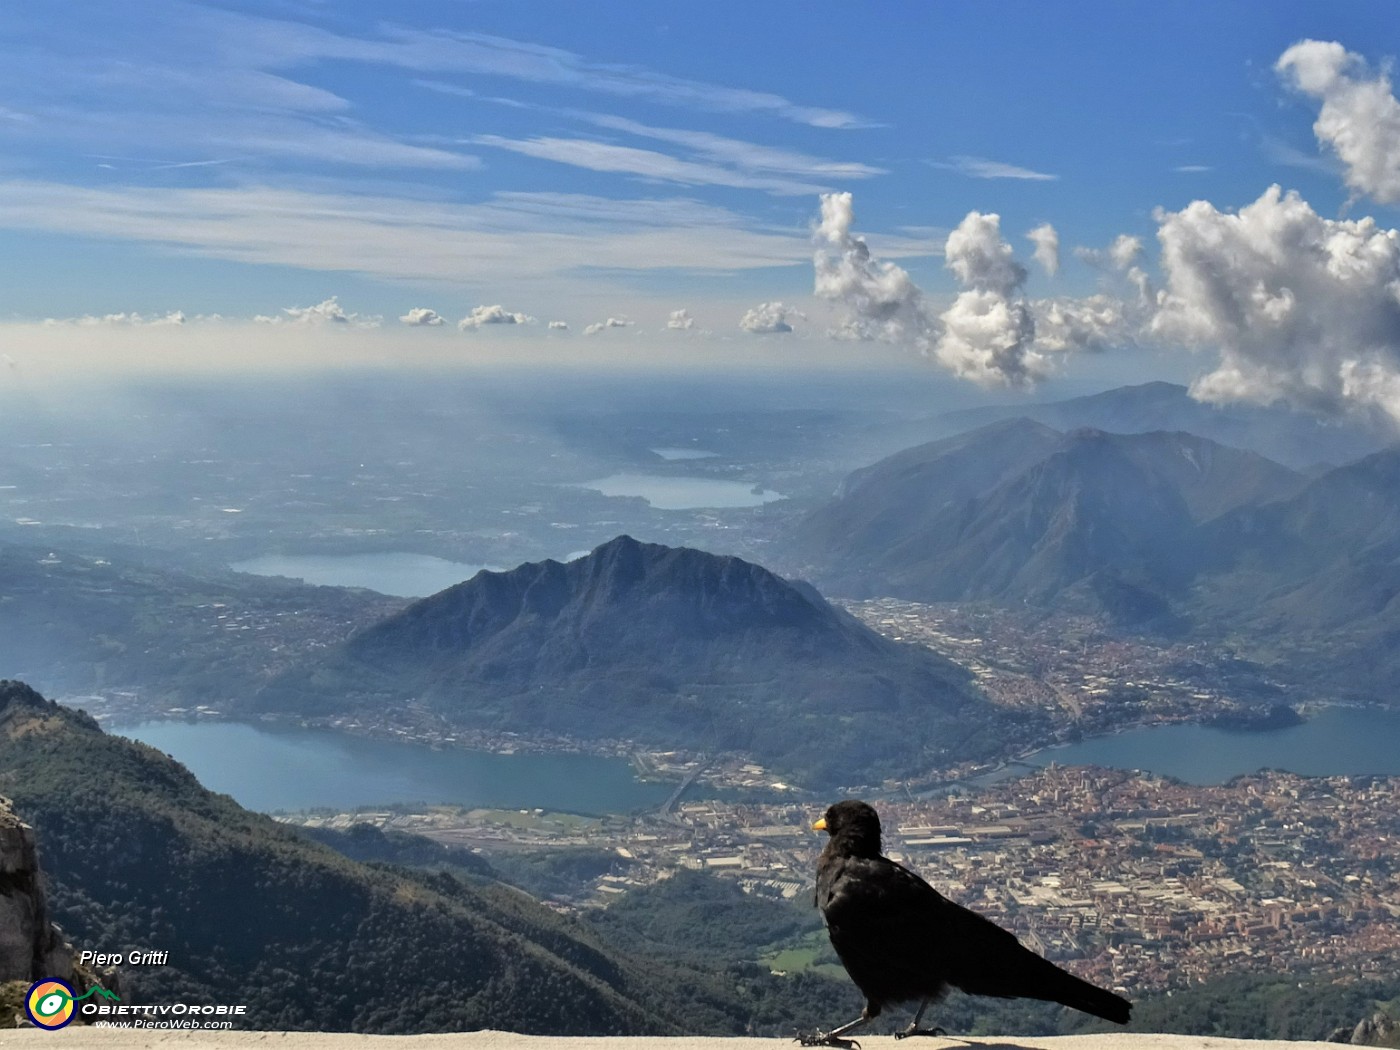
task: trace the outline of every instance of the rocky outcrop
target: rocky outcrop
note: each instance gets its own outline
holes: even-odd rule
[[[34,830],[14,814],[8,799],[0,798],[0,983],[12,981],[31,982],[47,976],[72,980],[74,967],[72,950],[50,919],[41,879]]]
[[[1340,1028],[1331,1035],[1330,1042],[1361,1046],[1390,1047],[1400,1045],[1400,1022],[1383,1012],[1376,1012],[1374,1015],[1359,1022],[1354,1029]]]

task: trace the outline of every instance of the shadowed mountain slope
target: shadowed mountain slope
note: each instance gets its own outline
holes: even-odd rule
[[[1286,640],[1294,651],[1288,659],[1299,672],[1339,694],[1394,698],[1393,682],[1400,680],[1400,448],[1390,448],[1321,476],[1292,498],[1240,509],[1209,524],[1201,542],[1208,559],[1195,592],[1200,617],[1223,627],[1243,629],[1260,638]]]
[[[809,585],[787,581],[750,562],[689,549],[642,544],[624,535],[575,561],[530,563],[507,572],[481,572],[471,580],[414,604],[279,679],[254,698],[254,710],[313,715],[422,706],[455,724],[517,732],[625,739],[661,746],[745,751],[805,780],[845,783],[868,782],[883,771],[990,753],[1012,725],[970,687],[968,674],[925,649],[887,640],[825,602]]]
[[[1029,420],[1015,420],[903,452],[852,475],[832,502],[814,512],[794,531],[787,560],[837,594],[885,594],[922,601],[996,600],[1043,604],[1075,598],[1126,621],[1149,619],[1166,611],[1166,595],[1190,579],[1196,555],[1195,532],[1199,524],[1238,507],[1296,492],[1304,481],[1292,471],[1259,456],[1184,433],[1111,434],[1091,429],[1061,435]]]

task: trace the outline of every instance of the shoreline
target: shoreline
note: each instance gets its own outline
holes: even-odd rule
[[[136,726],[161,723],[194,724],[213,722],[332,734],[431,749],[507,757],[519,755],[577,755],[627,762],[635,782],[670,786],[693,798],[696,784],[715,792],[714,798],[737,791],[756,793],[765,804],[817,798],[816,791],[780,779],[738,754],[703,755],[678,749],[657,751],[623,740],[579,740],[570,738],[489,733],[468,730],[400,728],[388,725],[339,724],[335,721],[284,716],[233,717],[211,709],[174,713],[170,710],[139,716],[123,712],[98,718],[104,730],[118,734]],[[1202,718],[1147,719],[1116,726],[1110,731],[1022,750],[967,772],[950,769],[896,782],[898,786],[855,785],[855,794],[876,800],[934,796],[957,790],[979,791],[999,782],[1036,771],[1055,761],[1054,752],[1098,740],[1106,740],[1134,732],[1174,726],[1194,726],[1234,734],[1266,734],[1301,727],[1329,709],[1387,712],[1392,709],[1378,702],[1311,700],[1289,706],[1299,719],[1283,725],[1219,725]],[[1400,775],[1396,773],[1302,774],[1298,775]],[[1241,770],[1231,776],[1244,775],[1257,770]],[[544,807],[564,814],[570,810]],[[61,701],[70,707],[72,698]]]

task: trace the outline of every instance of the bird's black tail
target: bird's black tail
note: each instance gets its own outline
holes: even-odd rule
[[[998,936],[1006,938],[999,955],[985,950],[970,958],[976,968],[966,965],[953,984],[970,994],[996,996],[1006,998],[1030,998],[1059,1003],[1119,1024],[1129,1023],[1132,1003],[1120,996],[1082,980],[1015,942],[1009,933],[997,929]],[[969,957],[960,961],[967,965]]]
[[[1050,1000],[1119,1024],[1127,1024],[1130,1019],[1132,1004],[1123,997],[1089,983],[1051,964],[1047,964],[1054,974],[1053,978],[1047,973],[1043,978],[1035,997]]]

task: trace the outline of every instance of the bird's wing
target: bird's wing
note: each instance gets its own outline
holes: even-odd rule
[[[1012,995],[1024,996],[1032,994],[1021,987],[1034,983],[1032,977],[1042,960],[1023,946],[1013,934],[977,913],[946,899],[940,915],[940,950],[957,961],[950,976],[951,983],[972,994],[1001,996]]]
[[[877,1002],[898,1002],[940,994],[944,983],[939,950],[941,913],[952,905],[918,875],[885,858],[836,857],[824,864],[818,879],[818,900],[835,950],[851,976],[867,997]]]

